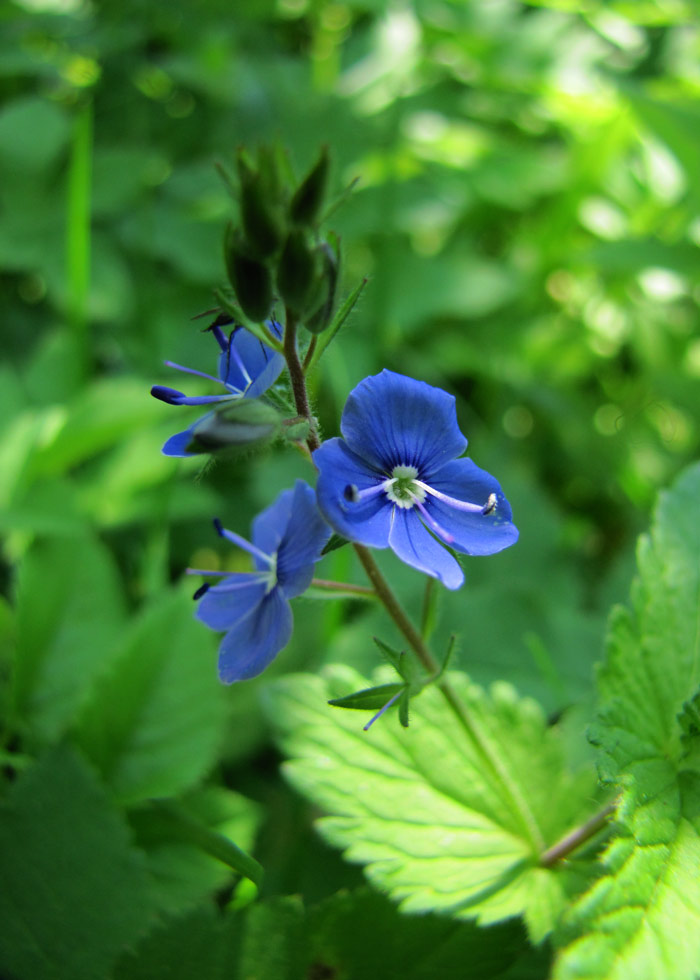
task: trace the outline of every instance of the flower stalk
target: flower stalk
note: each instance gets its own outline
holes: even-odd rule
[[[297,319],[288,306],[285,311],[284,354],[287,365],[297,414],[307,420],[309,424],[309,431],[306,442],[311,453],[321,445],[316,429],[315,421],[311,413],[303,366],[299,358],[297,347]]]
[[[522,827],[535,852],[540,853],[544,847],[544,839],[528,804],[512,780],[503,764],[447,679],[443,678],[435,683],[470,740],[500,784],[504,795],[513,809],[519,816]],[[376,563],[369,549],[356,543],[354,548],[378,597],[426,671],[431,674],[438,674],[439,666],[420,634],[408,617]]]

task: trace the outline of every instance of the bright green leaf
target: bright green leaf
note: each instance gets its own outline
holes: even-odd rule
[[[631,592],[631,609],[615,609],[610,620],[607,659],[600,673],[601,712],[592,736],[602,750],[601,775],[623,788],[616,816],[622,831],[604,856],[606,874],[571,908],[562,937],[565,944],[555,971],[556,980],[666,980],[693,980],[700,962],[700,770],[697,764],[697,689],[700,670],[700,634],[698,624],[700,589],[700,465],[688,469],[669,492],[661,495],[651,534],[639,540],[638,575]]]
[[[591,805],[591,775],[576,778],[566,771],[555,728],[548,728],[539,707],[530,699],[518,699],[510,685],[498,684],[489,694],[455,674],[455,686],[481,739],[503,763],[498,774],[482,756],[436,689],[430,687],[412,705],[411,727],[406,731],[380,721],[367,733],[361,731],[353,712],[336,712],[324,702],[359,688],[368,682],[348,669],[333,666],[326,679],[302,675],[281,679],[270,692],[271,717],[283,729],[283,744],[291,758],[285,770],[296,787],[331,815],[319,821],[319,829],[330,842],[344,849],[349,860],[365,864],[368,877],[409,911],[437,910],[489,923],[528,911],[533,876],[544,873],[536,868],[537,854],[585,816]],[[544,874],[567,875],[561,868]]]

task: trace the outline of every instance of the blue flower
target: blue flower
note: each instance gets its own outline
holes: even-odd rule
[[[251,573],[229,573],[215,586],[203,586],[195,595],[200,601],[196,616],[210,628],[227,631],[219,649],[219,677],[225,684],[259,675],[290,640],[293,619],[289,600],[303,593],[311,583],[314,565],[332,532],[318,510],[314,490],[300,479],[293,488],[280,493],[274,503],[255,518],[252,524],[252,544],[233,532],[226,530],[215,520],[215,525],[220,535],[253,555],[256,571]]]
[[[207,378],[223,385],[228,392],[222,395],[190,397],[175,389],[158,385],[151,387],[151,395],[172,405],[197,405],[221,403],[246,397],[254,398],[263,394],[278,378],[284,366],[284,358],[242,327],[234,327],[228,338],[221,328],[222,317],[218,317],[210,329],[221,347],[218,368],[219,378],[167,361],[166,365],[181,371]],[[196,429],[214,413],[210,412],[194,422],[189,428],[170,437],[162,448],[163,454],[176,457],[196,456],[198,449],[188,449],[196,438]],[[267,321],[266,326],[278,339],[282,338],[282,327],[275,321]]]
[[[313,455],[320,474],[317,487],[318,504],[327,520],[338,533],[355,542],[377,548],[391,547],[402,561],[442,581],[448,589],[458,589],[465,579],[458,562],[442,545],[466,554],[485,555],[500,551],[517,541],[518,532],[511,520],[511,509],[497,481],[467,458],[459,458],[468,444],[458,427],[454,398],[445,392],[416,380],[386,370],[364,380],[350,393],[341,418],[342,438],[327,440]]]

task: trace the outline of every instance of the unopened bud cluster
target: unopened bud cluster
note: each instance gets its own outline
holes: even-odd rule
[[[239,151],[236,161],[238,182],[234,192],[238,202],[239,224],[228,226],[224,242],[224,252],[227,272],[237,303],[246,317],[259,324],[270,316],[276,300],[280,300],[289,314],[313,333],[321,333],[332,322],[339,271],[339,251],[337,239],[331,233],[325,241],[318,231],[325,203],[329,168],[328,152],[324,146],[314,166],[296,187],[288,163],[275,148],[262,147],[255,162],[245,150]]]

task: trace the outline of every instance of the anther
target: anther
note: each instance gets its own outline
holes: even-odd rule
[[[348,484],[344,489],[343,494],[344,498],[349,502],[356,503],[359,501],[359,494],[358,487],[353,484]]]
[[[492,492],[489,496],[487,502],[482,509],[482,513],[485,515],[489,515],[493,513],[496,509],[497,505],[497,495]]]
[[[210,587],[209,583],[204,583],[197,589],[193,595],[193,600],[198,600],[208,591]]]

